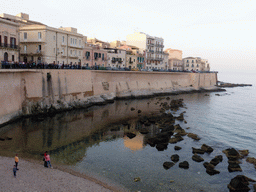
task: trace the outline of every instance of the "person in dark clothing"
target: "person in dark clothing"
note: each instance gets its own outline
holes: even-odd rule
[[[14,165],[13,170],[14,177],[16,178],[16,174],[17,170],[16,165]]]
[[[43,160],[44,158],[44,167],[48,167],[46,159],[45,159],[47,155],[47,151],[45,151],[44,156]]]

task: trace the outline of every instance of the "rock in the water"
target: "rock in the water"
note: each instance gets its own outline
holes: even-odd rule
[[[249,157],[245,160],[248,162],[252,164],[256,165],[256,159],[253,157]]]
[[[178,162],[179,160],[179,155],[175,154],[171,156],[171,160],[174,162]]]
[[[135,137],[136,135],[136,134],[128,132],[127,134],[126,132],[127,137],[131,139]]]
[[[139,110],[138,109],[138,113],[141,113],[143,111]]]
[[[235,163],[229,163],[228,168],[229,172],[241,171],[239,172],[243,171],[242,170],[239,164]]]
[[[182,112],[176,119],[180,121],[183,121],[184,119],[184,114]]]
[[[235,178],[231,179],[230,183],[228,185],[228,189],[229,187],[230,191],[235,192],[247,192],[251,189],[247,186],[249,185],[248,178],[243,175],[237,175]]]
[[[156,145],[156,149],[159,151],[163,151],[163,150],[167,149],[167,145],[169,144],[163,144],[161,143]]]
[[[231,158],[236,159],[240,158],[240,154],[233,148],[229,148],[225,150],[223,150],[223,152],[227,157],[229,159],[233,159]]]
[[[178,146],[175,146],[174,149],[177,150],[181,150],[182,148]]]
[[[215,166],[210,163],[206,162],[203,164],[206,169],[206,173],[207,173],[212,176],[213,175],[221,173],[217,170],[215,170]]]
[[[242,158],[246,156],[248,156],[249,152],[249,150],[238,150]]]
[[[143,128],[138,131],[142,134],[146,134],[150,132],[149,131],[147,128]]]
[[[198,137],[199,136],[193,133],[188,133],[187,136],[195,140],[200,140],[200,138]]]
[[[188,169],[189,167],[189,163],[186,161],[182,161],[184,162],[180,162],[179,165],[180,168]]]
[[[201,149],[199,149],[192,147],[192,153],[203,154],[205,153],[205,151]]]
[[[133,107],[131,107],[131,111],[134,111],[136,109]]]
[[[216,156],[209,162],[215,166],[221,162],[222,162],[222,158],[224,158],[220,155],[218,156]]]
[[[138,177],[136,177],[135,179],[134,177],[134,182],[137,182],[142,180]]]
[[[192,161],[193,160],[197,162],[201,162],[205,160],[204,159],[198,155],[196,154],[195,153],[192,157]]]
[[[205,144],[204,143],[201,147],[201,149],[208,153],[211,153],[213,150],[213,148]]]
[[[164,168],[167,169],[171,168],[174,164],[175,166],[175,163],[171,162],[164,162],[163,165]]]

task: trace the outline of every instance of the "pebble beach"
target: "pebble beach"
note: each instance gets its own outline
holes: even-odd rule
[[[38,163],[20,159],[16,178],[14,177],[12,168],[14,164],[14,158],[0,156],[0,184],[1,188],[0,191],[84,191],[93,192],[97,191],[106,192],[119,191],[110,186],[99,181],[88,178],[84,175],[78,175],[77,177],[75,173],[70,173],[57,169],[53,164],[53,169],[43,167],[43,162],[42,165]]]

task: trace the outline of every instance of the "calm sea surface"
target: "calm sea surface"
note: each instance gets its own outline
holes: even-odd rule
[[[26,119],[0,128],[0,138],[6,138],[5,142],[0,140],[0,155],[11,155],[17,153],[30,158],[41,159],[41,154],[45,151],[50,151],[53,163],[67,165],[72,169],[92,176],[107,182],[122,186],[131,191],[228,191],[227,185],[233,177],[241,173],[256,180],[256,170],[243,159],[241,163],[242,172],[229,173],[227,159],[222,150],[232,147],[238,149],[248,149],[251,157],[256,157],[256,84],[255,73],[219,73],[218,77],[220,81],[236,83],[252,83],[253,87],[226,88],[227,92],[215,93],[209,93],[209,97],[203,93],[187,94],[174,96],[170,96],[171,99],[184,98],[185,107],[173,114],[177,117],[179,113],[186,111],[183,115],[187,123],[175,121],[184,129],[189,127],[186,131],[198,134],[201,140],[195,141],[185,136],[183,141],[176,144],[169,144],[167,149],[159,152],[155,147],[151,147],[145,143],[145,138],[156,133],[157,125],[151,125],[149,135],[142,135],[137,131],[141,125],[137,122],[138,116],[138,109],[142,111],[141,115],[159,114],[160,108],[159,104],[166,101],[167,96],[138,100],[115,101],[115,103],[102,106],[96,106],[86,110],[79,110],[67,112],[47,117]],[[203,162],[199,163],[193,161],[191,147],[199,148],[204,143],[211,146],[215,149],[211,154],[200,155],[208,162],[217,155],[223,155],[223,162],[215,167],[221,173],[213,176],[208,175],[203,166]],[[190,165],[189,169],[185,170],[178,167],[178,163],[168,170],[163,169],[163,162],[170,161],[170,156],[177,153],[182,161],[188,161]],[[128,131],[136,133],[136,137],[130,139],[123,134]],[[182,147],[180,151],[173,150],[175,145]],[[133,182],[138,176],[142,180],[138,182]],[[135,110],[131,110],[132,106]]]

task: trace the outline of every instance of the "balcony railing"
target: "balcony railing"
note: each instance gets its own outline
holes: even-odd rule
[[[11,44],[1,43],[0,46],[2,48],[7,48],[14,49],[18,49],[19,47],[17,45]]]
[[[42,51],[37,51],[39,50],[35,51],[30,52],[32,51],[23,51],[25,50],[19,52],[21,53],[19,54],[23,55],[36,56],[36,55],[39,56],[43,55],[45,53]]]

